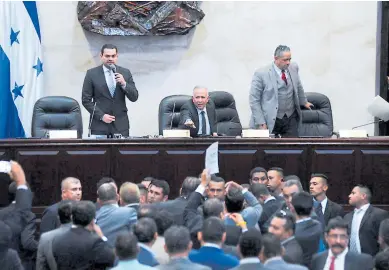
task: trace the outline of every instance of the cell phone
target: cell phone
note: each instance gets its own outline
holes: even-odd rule
[[[7,173],[7,174],[11,172],[11,163],[8,161],[0,161],[0,173]]]

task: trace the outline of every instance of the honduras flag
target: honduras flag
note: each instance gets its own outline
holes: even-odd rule
[[[43,94],[43,75],[44,67],[42,55],[41,40],[41,36],[36,4],[36,1],[0,1],[0,138],[6,138],[29,137],[31,132],[31,127],[33,108],[35,103]]]

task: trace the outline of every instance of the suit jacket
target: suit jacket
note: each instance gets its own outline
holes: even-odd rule
[[[156,269],[165,270],[211,270],[211,268],[203,265],[191,262],[188,258],[174,258],[176,259],[172,259],[167,263],[163,265],[159,265]]]
[[[360,254],[352,252],[348,252],[346,255],[345,260],[344,270],[372,270],[374,265],[373,264],[373,259],[370,255],[366,254]],[[313,256],[312,261],[311,270],[321,270],[324,268],[328,255],[328,250],[327,250]]]
[[[274,127],[278,109],[278,91],[277,80],[273,66],[273,64],[257,70],[254,74],[251,85],[249,97],[249,101],[252,114],[251,113],[250,126],[252,128],[256,128],[261,124],[266,124],[271,133]],[[297,64],[291,63],[288,69],[289,80],[292,82],[294,90],[294,101],[301,125],[301,111],[300,106],[303,106],[307,101],[302,84],[299,77]]]
[[[90,269],[112,267],[114,262],[115,256],[113,250],[108,243],[103,241],[98,235],[82,227],[71,228],[71,229],[57,236],[53,239],[52,246],[53,253],[57,266],[57,270],[78,269]]]
[[[151,248],[145,248],[143,244],[142,246],[139,242],[140,250],[137,257],[137,258],[140,263],[146,265],[153,267],[159,265],[159,263],[155,255],[150,249]]]
[[[192,250],[189,254],[189,258],[192,262],[200,264],[211,267],[214,270],[220,270],[229,269],[235,267],[239,264],[239,260],[232,256],[224,253],[222,249],[214,247],[204,246],[197,250]]]
[[[59,219],[58,212],[58,203],[56,203],[46,208],[43,213],[40,225],[40,232],[41,234],[55,229],[59,228],[61,224]]]
[[[0,210],[0,219],[9,226],[12,232],[10,247],[11,248],[18,252],[20,258],[26,269],[32,269],[35,264],[35,259],[38,243],[35,238],[36,228],[36,216],[31,212],[32,196],[30,189],[17,189],[16,194],[15,202]]]
[[[131,231],[132,225],[136,223],[137,219],[137,213],[134,208],[128,207],[120,207],[117,205],[112,204],[108,204],[100,207],[100,208],[96,213],[96,224],[99,225],[104,235],[108,240],[108,244],[112,247],[114,247],[117,235],[123,232],[127,232]]]
[[[127,270],[131,269],[142,270],[150,270],[155,269],[155,268],[139,263],[138,260],[134,259],[133,260],[121,261],[119,261],[117,266],[113,268],[110,269],[113,270]]]
[[[388,212],[379,208],[370,205],[366,211],[361,222],[359,230],[359,236],[361,248],[361,252],[374,256],[378,253],[379,249],[378,238],[379,228],[381,221],[389,217]],[[349,228],[350,233],[353,219],[354,211],[349,213],[343,218],[348,222]]]
[[[303,264],[303,251],[300,245],[294,236],[282,243],[283,248],[284,246],[285,251],[283,257],[283,259],[287,262],[291,264]]]
[[[105,78],[103,67],[101,64],[100,66],[90,69],[87,72],[84,80],[82,92],[82,104],[90,114],[91,118],[95,107],[93,120],[91,120],[91,134],[102,135],[117,132],[127,137],[129,133],[129,122],[127,112],[128,111],[125,100],[126,97],[133,102],[137,101],[138,97],[138,92],[132,77],[130,70],[116,65],[116,72],[122,74],[126,82],[126,86],[124,90],[119,83],[117,84],[114,96],[112,97],[109,91]],[[115,116],[115,120],[112,124],[107,124],[101,120],[104,114],[109,114]]]
[[[311,218],[307,220],[296,224],[295,231],[295,237],[302,249],[303,253],[303,262],[306,267],[310,265],[313,254],[317,253],[319,247],[319,243],[323,232],[322,225],[319,221],[314,220]]]
[[[260,262],[256,263],[252,262],[254,263],[239,263],[241,264],[231,269],[232,270],[265,270],[271,270],[271,269],[265,266]]]
[[[196,137],[198,136],[199,126],[199,118],[198,114],[197,109],[192,100],[189,100],[181,107],[180,112],[180,117],[179,128],[184,129],[189,129],[190,131],[190,136],[192,137]],[[216,123],[216,114],[215,105],[213,101],[209,100],[206,106],[206,110],[209,122],[211,134],[212,136],[212,133],[217,132]],[[184,124],[187,119],[191,119],[193,122],[195,126],[195,128],[190,128],[184,125]]]
[[[267,202],[263,205],[263,210],[260,218],[258,223],[261,231],[263,234],[267,233],[268,227],[265,226],[265,225],[268,221],[280,207],[281,206],[281,202],[279,200],[275,199],[276,200],[271,200]]]
[[[55,260],[53,255],[52,246],[53,239],[57,236],[62,234],[70,229],[71,225],[71,223],[67,223],[69,224],[64,224],[59,227],[59,228],[42,234],[39,241],[37,256],[36,263],[36,270],[52,270],[57,269]]]
[[[17,252],[15,250],[11,249],[0,250],[0,261],[1,269],[4,270],[24,270],[23,266]]]
[[[273,270],[308,270],[308,268],[307,267],[296,264],[293,264],[285,262],[281,257],[274,257],[265,262],[265,266]]]
[[[176,225],[182,225],[184,224],[183,217],[184,210],[187,205],[187,199],[183,197],[179,197],[173,200],[170,200],[166,202],[155,203],[154,206],[159,210],[165,210],[171,214],[172,214],[175,226]]]
[[[327,226],[330,219],[331,221],[331,219],[339,216],[343,218],[344,216],[344,211],[342,206],[332,201],[327,198],[327,204],[324,213],[324,217],[325,223]]]

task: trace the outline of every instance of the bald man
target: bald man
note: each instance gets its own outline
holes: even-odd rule
[[[193,91],[192,99],[187,102],[181,107],[180,114],[180,119],[179,128],[186,129],[190,129],[190,137],[207,136],[211,136],[209,135],[217,136],[216,120],[216,116],[215,105],[213,101],[209,99],[208,88],[200,86],[196,86]]]
[[[63,179],[61,183],[61,199],[64,200],[80,201],[82,197],[82,188],[80,180],[76,178],[72,177],[68,177]],[[43,213],[42,220],[40,226],[40,233],[42,234],[49,231],[56,229],[61,225],[58,215],[58,203],[56,203],[48,207],[47,207]]]

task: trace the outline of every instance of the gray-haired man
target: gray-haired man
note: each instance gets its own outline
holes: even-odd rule
[[[301,114],[300,105],[310,109],[313,105],[307,101],[302,84],[299,77],[297,64],[291,62],[291,56],[290,47],[283,45],[279,45],[276,49],[274,55],[274,62],[270,65],[257,70],[254,74],[251,85],[249,100],[252,113],[250,121],[250,128],[268,129],[276,135],[281,135],[284,137],[298,137],[298,127],[301,120]]]

